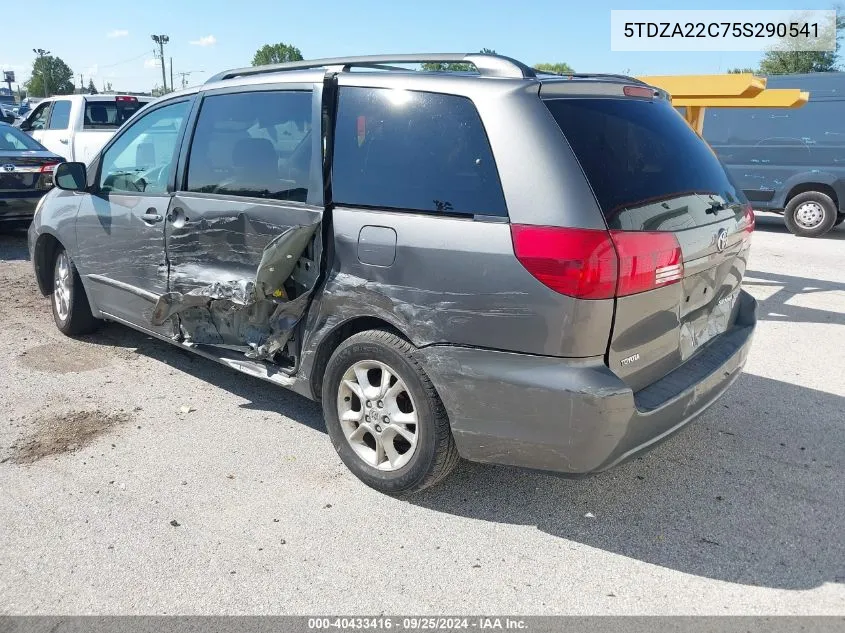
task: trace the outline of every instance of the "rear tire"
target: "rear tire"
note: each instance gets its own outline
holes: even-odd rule
[[[836,206],[830,196],[816,191],[807,191],[794,196],[786,206],[784,216],[786,225],[790,232],[800,237],[818,237],[830,231],[836,223],[838,216]]]
[[[51,301],[53,317],[57,327],[63,334],[70,336],[85,334],[93,332],[98,328],[100,321],[93,317],[84,287],[75,266],[64,248],[58,247],[55,257],[53,268],[53,292],[51,296]]]
[[[322,387],[322,404],[328,432],[334,446],[344,464],[365,484],[383,493],[394,495],[414,492],[438,483],[454,469],[459,459],[445,409],[432,383],[413,354],[414,346],[391,332],[380,330],[369,330],[352,336],[341,343],[328,361]]]

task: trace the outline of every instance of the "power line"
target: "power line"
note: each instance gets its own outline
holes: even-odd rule
[[[146,56],[149,54],[148,51],[144,51],[144,52],[132,58],[125,60],[106,65],[98,65],[98,68],[111,68],[115,66],[131,62]]]

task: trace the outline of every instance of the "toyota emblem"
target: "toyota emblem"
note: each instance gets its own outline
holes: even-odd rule
[[[727,246],[728,234],[727,230],[723,228],[718,231],[716,238],[716,247],[718,252],[722,252]]]
[[[3,170],[7,172],[11,172],[15,170],[15,165],[11,164],[6,164],[2,166]]]

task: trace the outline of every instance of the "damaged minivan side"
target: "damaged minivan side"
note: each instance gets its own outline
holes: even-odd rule
[[[57,188],[40,203],[28,236],[40,291],[51,296],[54,322],[68,336],[90,332],[103,320],[116,321],[321,402],[330,439],[344,463],[365,483],[391,495],[418,490],[444,479],[461,457],[580,475],[607,469],[684,426],[736,381],[748,353],[755,322],[755,302],[741,287],[754,216],[705,143],[688,128],[659,91],[630,78],[614,76],[554,77],[497,55],[419,55],[331,59],[226,71],[197,88],[168,95],[135,114],[90,165],[67,163],[56,170]],[[427,61],[472,63],[477,74],[420,72],[400,65]]]

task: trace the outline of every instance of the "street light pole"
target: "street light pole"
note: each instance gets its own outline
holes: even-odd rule
[[[45,98],[49,97],[49,81],[47,75],[48,68],[43,69],[42,79],[44,86],[44,96]],[[33,52],[37,54],[40,60],[46,56],[50,55],[50,51],[48,51],[42,48],[32,48]]]
[[[164,94],[168,92],[167,87],[166,75],[165,60],[163,52],[164,43],[165,44],[169,42],[169,36],[163,34],[159,35],[153,34],[151,37],[153,41],[159,45],[159,58],[161,65]]]

